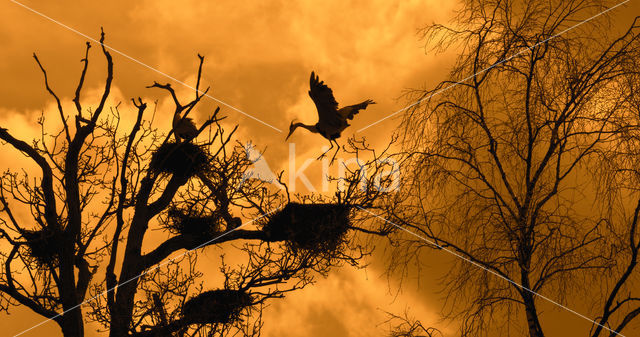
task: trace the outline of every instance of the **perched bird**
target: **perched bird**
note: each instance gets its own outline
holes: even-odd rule
[[[375,102],[369,99],[357,104],[343,107],[338,110],[338,104],[335,99],[332,91],[323,81],[319,81],[319,77],[312,71],[310,78],[310,86],[309,95],[316,105],[319,119],[315,125],[308,125],[298,122],[292,121],[290,125],[290,130],[286,141],[298,127],[302,127],[313,133],[318,133],[331,142],[331,147],[317,158],[321,158],[334,147],[334,143],[338,148],[335,153],[332,160],[333,161],[339,149],[336,139],[340,137],[342,131],[351,125],[346,120],[352,120],[355,114],[364,109],[370,104],[375,104]]]
[[[190,117],[181,117],[180,112],[176,111],[173,118],[173,129],[176,140],[178,143],[182,140],[189,141],[197,136],[198,131],[193,121]]]

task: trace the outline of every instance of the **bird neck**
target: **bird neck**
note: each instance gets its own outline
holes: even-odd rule
[[[313,133],[319,133],[319,131],[316,126],[317,125],[307,125],[300,122],[294,124],[295,128],[300,127],[302,127]]]
[[[175,112],[174,115],[173,120],[173,124],[175,128],[176,123],[178,123],[181,119],[180,113],[179,112]]]

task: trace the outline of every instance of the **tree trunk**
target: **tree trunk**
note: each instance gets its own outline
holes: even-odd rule
[[[84,337],[83,318],[79,297],[78,299],[76,288],[73,259],[73,255],[74,241],[72,237],[66,237],[62,244],[63,248],[60,257],[60,267],[61,289],[60,295],[64,312],[62,319],[62,332],[65,337]]]
[[[126,246],[125,253],[115,298],[114,312],[111,313],[111,318],[110,337],[120,337],[127,336],[133,312],[134,302],[135,295],[138,283],[138,277],[141,271],[139,267],[140,263],[142,240],[147,227],[147,223],[146,212],[136,212],[132,221]]]
[[[84,332],[82,314],[80,307],[69,311],[63,315],[62,333],[64,337],[84,337]]]
[[[535,304],[534,298],[534,294],[529,291],[522,289],[522,296],[525,307],[526,318],[529,330],[529,337],[545,337],[541,327]],[[523,286],[530,290],[528,279],[524,283],[523,281]]]
[[[141,187],[136,202],[136,209],[132,219],[127,238],[121,272],[119,277],[113,310],[111,313],[110,337],[122,337],[127,336],[132,317],[134,305],[134,300],[141,270],[140,265],[141,255],[141,251],[144,235],[148,227],[149,218],[147,204],[148,200],[154,181],[147,177],[142,180]]]

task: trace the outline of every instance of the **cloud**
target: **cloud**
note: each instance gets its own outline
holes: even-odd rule
[[[26,5],[98,40],[101,25],[106,30],[106,44],[193,87],[195,83],[199,53],[206,56],[201,87],[211,86],[211,95],[284,131],[280,133],[223,106],[224,124],[227,129],[240,124],[236,137],[244,144],[251,139],[259,150],[266,149],[264,157],[273,171],[288,170],[289,146],[284,140],[292,119],[312,124],[317,121],[317,112],[307,93],[309,74],[313,69],[332,88],[339,103],[349,105],[370,98],[378,102],[359,115],[342,135],[345,139],[360,128],[401,108],[404,102],[395,101],[403,89],[437,81],[447,59],[427,59],[414,32],[424,24],[448,15],[454,4],[414,0],[398,2],[383,0],[345,2],[340,0],[290,2],[279,0],[260,2],[215,1],[144,1],[78,2],[68,0],[60,2],[23,1]],[[48,72],[49,80],[70,113],[74,111],[71,102],[82,67],[86,39],[15,4],[3,2],[0,7],[6,18],[0,24],[0,66],[1,82],[0,123],[27,141],[40,134],[35,119],[43,109],[52,123],[57,120],[55,108],[43,85],[43,77],[31,55],[35,51]],[[432,310],[411,292],[405,292],[395,303],[386,290],[386,282],[366,276],[363,272],[346,268],[332,273],[317,283],[282,300],[274,300],[265,313],[265,335],[337,335],[361,336],[381,333],[372,321],[381,322],[384,316],[378,308],[392,308],[400,313],[407,305],[424,317],[433,317]],[[112,51],[114,59],[114,86],[108,107],[121,102],[122,130],[127,130],[136,113],[129,100],[141,96],[149,105],[147,117],[153,108],[153,101],[158,99],[155,126],[168,133],[173,106],[165,91],[145,88],[155,81],[172,84],[181,97],[193,98],[194,91]],[[85,107],[95,107],[105,81],[106,63],[98,45],[92,44],[83,100]],[[306,159],[317,157],[328,142],[320,136],[300,130],[290,139],[295,142],[298,168]],[[390,120],[358,136],[366,136],[374,146],[387,143],[396,123]],[[206,97],[191,115],[199,126],[218,104]],[[5,168],[28,167],[27,162],[4,148],[0,155]],[[316,188],[321,186],[321,164],[314,161],[307,174]],[[338,173],[334,165],[329,173]]]
[[[326,278],[321,278],[315,284],[288,295],[285,299],[273,301],[264,313],[264,335],[269,336],[334,336],[338,337],[383,335],[387,326],[383,324],[387,317],[385,311],[400,315],[409,307],[411,314],[420,318],[425,325],[435,324],[438,317],[435,311],[426,300],[419,300],[423,297],[412,291],[405,291],[397,297],[387,291],[388,283],[376,276],[377,271],[371,268],[365,269],[356,269],[352,267],[343,267],[334,271]]]

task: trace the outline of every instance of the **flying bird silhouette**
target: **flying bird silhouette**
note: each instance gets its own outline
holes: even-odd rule
[[[182,140],[189,141],[197,136],[198,131],[193,121],[190,117],[181,117],[180,112],[176,111],[173,118],[173,128],[175,137],[177,142],[180,142],[182,138]]]
[[[331,161],[335,158],[340,147],[336,140],[346,128],[351,125],[346,120],[352,120],[355,114],[364,109],[370,104],[376,104],[370,99],[366,100],[358,104],[343,107],[338,110],[338,104],[334,97],[331,89],[312,71],[310,78],[310,86],[309,95],[316,105],[319,121],[314,125],[308,125],[298,122],[292,121],[290,125],[290,130],[288,135],[285,140],[287,140],[298,127],[302,127],[313,133],[318,133],[331,142],[331,147],[317,158],[319,159],[323,157],[334,147],[334,143],[338,147]]]

